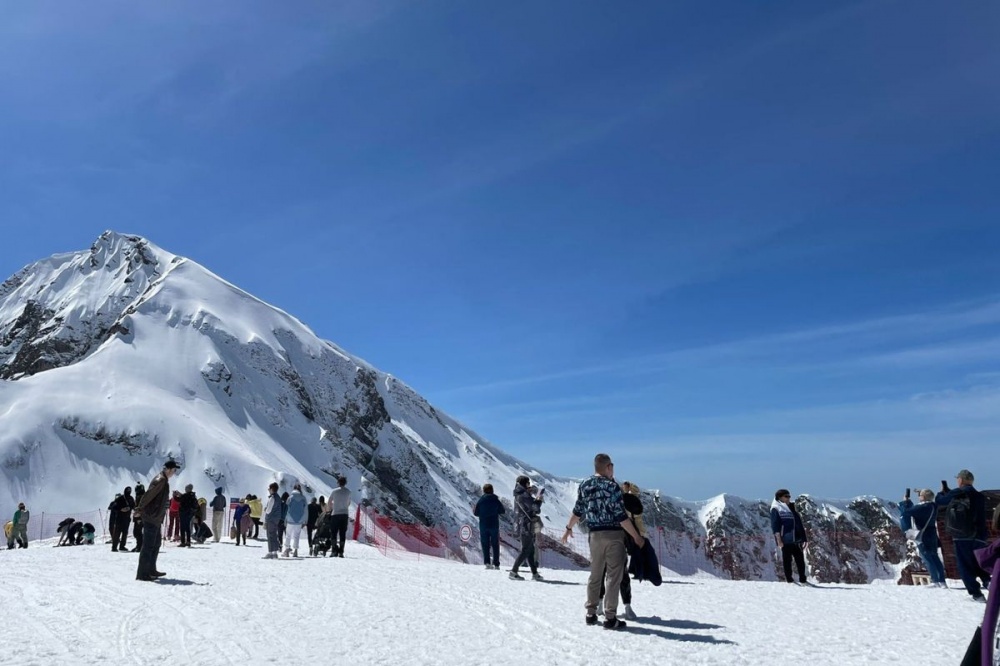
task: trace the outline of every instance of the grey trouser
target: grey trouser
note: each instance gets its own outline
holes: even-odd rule
[[[621,580],[624,574],[627,555],[622,530],[590,531],[591,569],[587,589],[586,613],[595,616],[600,596],[602,577],[606,575],[604,582],[607,592],[605,596],[605,619],[610,620],[616,618]]]
[[[221,536],[225,510],[213,510],[212,527],[214,541],[219,543]]]
[[[278,532],[279,526],[277,522],[266,522],[265,525],[268,544],[268,553],[278,553],[280,550],[280,544]]]

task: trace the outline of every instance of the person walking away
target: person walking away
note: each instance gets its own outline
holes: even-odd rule
[[[626,623],[617,617],[618,596],[622,576],[625,575],[626,551],[622,531],[628,532],[640,550],[646,541],[636,530],[626,512],[621,489],[614,480],[614,465],[609,455],[600,452],[594,459],[595,474],[581,483],[578,488],[577,500],[561,540],[563,544],[567,543],[574,526],[583,520],[588,527],[590,536],[591,566],[588,582],[585,620],[588,625],[596,624],[602,577],[607,591],[604,600],[605,629],[615,630],[626,628]]]
[[[286,531],[284,557],[298,557],[298,549],[302,530],[308,520],[308,512],[306,500],[302,492],[300,484],[296,483],[286,503],[285,520]]]
[[[944,565],[938,554],[939,540],[937,529],[937,510],[934,490],[924,489],[919,492],[920,503],[915,506],[908,496],[900,504],[901,516],[900,527],[905,532],[913,527],[919,531],[916,541],[919,554],[927,569],[934,587],[946,588]]]
[[[19,503],[12,520],[12,526],[10,534],[8,538],[8,549],[13,549],[16,545],[20,548],[28,548],[27,526],[30,518],[30,513],[23,502]]]
[[[149,488],[143,495],[135,510],[136,514],[141,518],[143,525],[142,542],[136,576],[136,580],[151,581],[166,574],[156,569],[158,553],[162,539],[162,525],[171,497],[169,485],[169,479],[174,476],[179,466],[174,460],[168,460],[161,471],[151,483]]]
[[[775,498],[771,505],[770,518],[772,531],[775,537],[776,546],[782,554],[783,567],[785,578],[788,583],[793,583],[792,572],[792,560],[794,559],[798,574],[800,584],[806,584],[807,580],[803,550],[803,546],[807,541],[803,523],[800,516],[792,502],[790,491],[786,489],[779,489],[775,494]]]
[[[473,513],[479,520],[480,535],[485,567],[487,569],[499,570],[499,516],[505,513],[505,507],[494,491],[492,484],[486,483],[482,489],[483,493],[474,508]],[[492,565],[491,562],[491,550],[492,552]]]
[[[346,488],[347,478],[342,476],[338,478],[338,488],[332,491],[329,502],[329,507],[332,518],[332,525],[334,533],[334,542],[332,556],[343,558],[346,540],[346,535],[349,523],[349,514],[351,499],[351,491]]]
[[[198,508],[198,502],[197,497],[193,490],[193,484],[186,484],[185,491],[180,497],[179,502],[180,506],[179,513],[180,535],[180,542],[179,547],[191,547],[191,537],[192,523]]]
[[[513,500],[515,515],[515,535],[520,538],[521,549],[515,560],[509,575],[510,580],[523,580],[518,571],[520,566],[526,562],[530,568],[533,580],[542,580],[537,570],[537,562],[535,558],[536,524],[540,526],[540,508],[543,500],[541,496],[535,499],[536,490],[531,485],[529,477],[521,475],[517,478],[513,492]]]
[[[219,487],[215,489],[215,495],[212,500],[210,505],[212,510],[212,528],[214,536],[214,542],[218,543],[220,541],[227,501],[223,493],[223,488]]]
[[[269,493],[266,506],[263,511],[263,515],[268,545],[268,552],[262,559],[277,559],[280,547],[278,537],[278,531],[282,509],[281,500],[277,493],[279,488],[277,483],[273,482],[268,486]]]
[[[317,497],[313,497],[308,505],[307,514],[307,521],[306,525],[307,535],[307,540],[310,551],[312,554],[313,538],[313,533],[315,529],[318,518],[321,512],[321,508],[317,501]]]
[[[945,520],[946,528],[953,541],[954,551],[960,576],[968,593],[975,602],[986,602],[985,597],[982,592],[982,588],[988,588],[991,580],[990,574],[980,566],[973,552],[986,546],[987,532],[985,498],[974,486],[974,476],[970,470],[962,469],[956,476],[958,487],[954,489],[949,489],[946,482],[942,481],[942,491],[936,495],[935,504],[939,507],[945,507]]]

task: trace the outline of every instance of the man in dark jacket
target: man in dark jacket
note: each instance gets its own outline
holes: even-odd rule
[[[110,528],[112,540],[112,552],[127,552],[126,543],[131,521],[131,514],[135,507],[135,502],[132,496],[132,487],[126,487],[121,495],[116,496],[111,508]]]
[[[937,508],[934,502],[935,494],[931,489],[920,490],[919,497],[921,502],[915,506],[907,496],[900,505],[901,515],[900,527],[905,532],[913,527],[919,531],[917,543],[918,551],[928,570],[933,586],[943,588],[947,586],[945,580],[945,569],[938,553],[939,545],[939,539],[936,524]]]
[[[968,469],[963,469],[956,476],[958,487],[949,491],[946,483],[942,482],[942,491],[937,494],[935,502],[938,507],[946,507],[953,502],[967,503],[971,522],[971,528],[968,533],[962,533],[961,526],[951,524],[946,515],[946,525],[952,538],[959,572],[967,591],[974,601],[985,602],[985,597],[982,593],[982,588],[990,585],[990,574],[981,568],[974,554],[975,550],[985,547],[987,536],[985,498],[973,485],[974,476]],[[977,578],[982,581],[982,586]]]
[[[787,583],[793,583],[792,572],[792,560],[794,559],[798,574],[800,584],[807,584],[806,571],[803,550],[803,546],[807,541],[803,523],[791,499],[790,491],[786,489],[779,489],[775,494],[775,498],[771,505],[770,518],[772,532],[775,536],[776,544],[782,555],[783,569]]]
[[[227,503],[222,487],[215,488],[215,496],[210,505],[212,509],[212,528],[214,540],[217,544],[220,540]]]
[[[180,547],[191,547],[191,537],[192,523],[198,510],[198,502],[197,497],[193,489],[193,484],[189,484],[185,487],[185,491],[181,496],[179,500],[180,508],[179,516],[180,534]]]
[[[162,470],[153,480],[135,510],[143,522],[142,546],[139,557],[136,580],[145,581],[152,581],[166,573],[156,570],[156,562],[162,539],[162,525],[170,499],[169,479],[176,474],[179,465],[174,460],[168,460],[164,465]]]
[[[133,532],[133,536],[136,542],[135,546],[131,552],[137,552],[141,551],[142,543],[142,521],[137,511],[133,510],[132,518]],[[137,482],[135,486],[135,505],[138,505],[145,491],[145,487],[141,482]]]
[[[499,498],[495,495],[493,485],[488,483],[483,486],[483,494],[474,508],[473,514],[479,518],[481,545],[483,551],[485,568],[499,570],[499,515],[505,514],[505,508]],[[492,563],[491,565],[490,552],[492,548]]]

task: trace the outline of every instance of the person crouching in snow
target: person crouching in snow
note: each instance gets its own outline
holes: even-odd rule
[[[790,491],[786,489],[779,489],[775,494],[775,499],[771,506],[770,516],[772,532],[774,533],[777,548],[781,550],[785,578],[788,583],[793,583],[792,572],[792,560],[794,559],[798,573],[800,584],[807,583],[803,547],[807,540],[803,524],[800,516],[792,503]]]
[[[95,533],[96,531],[95,526],[89,523],[85,523],[82,528],[78,544],[90,545],[94,545],[95,541]]]

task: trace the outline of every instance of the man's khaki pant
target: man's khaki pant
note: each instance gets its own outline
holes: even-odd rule
[[[606,620],[616,619],[619,596],[619,590],[622,576],[625,575],[625,567],[627,556],[622,530],[594,531],[590,532],[591,567],[587,590],[586,614],[596,615],[600,594],[602,576],[607,568],[605,583],[606,593],[604,603]]]

